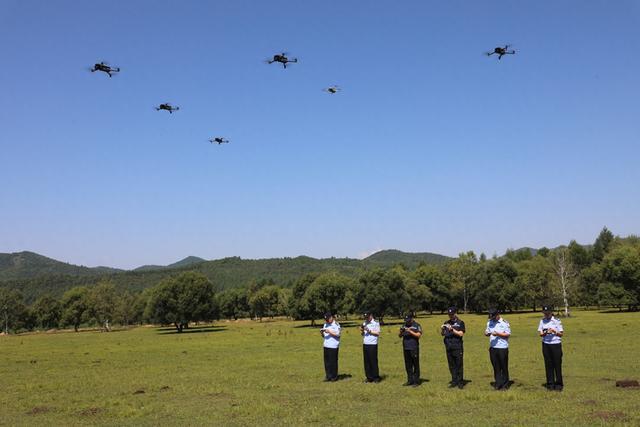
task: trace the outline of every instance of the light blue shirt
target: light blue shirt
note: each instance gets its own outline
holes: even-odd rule
[[[550,319],[542,318],[537,331],[541,334],[544,329],[553,329],[559,332],[563,332],[563,327],[561,321],[552,316]],[[545,344],[561,344],[561,337],[556,334],[547,334],[542,337],[542,342]]]
[[[363,344],[368,345],[377,345],[379,337],[370,333],[371,332],[378,334],[380,333],[380,324],[374,319],[370,322],[366,322],[363,324],[364,328],[363,340]]]
[[[333,336],[327,332],[323,332],[324,342],[323,347],[330,348],[338,348],[340,343],[340,338],[341,328],[338,322],[334,320],[332,323],[325,323],[323,327],[324,330],[329,330],[338,336]]]
[[[505,319],[501,318],[498,321],[491,319],[487,322],[487,327],[485,331],[486,334],[492,334],[493,332],[506,333],[511,334],[510,325]],[[489,335],[490,348],[501,348],[505,349],[509,347],[508,338],[510,337],[504,338],[499,336]]]

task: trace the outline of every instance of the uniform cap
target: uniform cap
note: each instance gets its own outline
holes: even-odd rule
[[[365,317],[365,318],[369,316],[369,315],[373,315],[373,312],[371,311],[364,311],[363,313],[363,317]]]
[[[325,312],[324,315],[324,319],[327,320],[331,317],[333,317],[333,314],[330,312]]]
[[[499,311],[495,308],[490,308],[488,311],[488,316],[489,318],[493,318],[497,316],[499,313]]]
[[[545,312],[553,312],[553,307],[548,305],[546,305],[542,307],[542,311]]]
[[[449,307],[447,311],[449,313],[447,314],[452,314],[457,313],[457,308],[454,306],[450,307]]]
[[[414,317],[412,313],[408,313],[404,318],[405,323],[406,322],[410,322],[409,321],[413,320]]]

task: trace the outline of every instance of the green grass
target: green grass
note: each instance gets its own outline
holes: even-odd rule
[[[213,327],[175,335],[170,329],[142,328],[110,333],[93,332],[45,334],[0,337],[0,425],[341,425],[504,425],[558,424],[563,425],[640,424],[640,390],[615,388],[615,379],[640,378],[640,342],[636,335],[640,327],[640,313],[616,313],[576,312],[574,317],[565,320],[564,359],[565,391],[560,393],[543,390],[544,372],[539,339],[535,334],[540,315],[534,313],[505,315],[512,325],[510,372],[515,384],[508,392],[495,392],[489,386],[492,376],[484,331],[485,316],[461,315],[467,326],[465,341],[465,377],[471,381],[464,390],[447,389],[449,378],[443,345],[437,329],[447,316],[420,317],[425,334],[421,342],[421,369],[428,382],[417,388],[400,387],[405,380],[401,349],[396,326],[384,326],[380,347],[380,369],[386,380],[379,384],[363,384],[361,340],[353,322],[343,321],[343,336],[340,353],[340,373],[353,376],[336,383],[323,383],[322,344],[317,328],[308,328],[308,322],[219,322]]]

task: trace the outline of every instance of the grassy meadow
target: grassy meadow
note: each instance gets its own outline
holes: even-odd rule
[[[535,333],[541,315],[534,313],[504,315],[511,324],[510,374],[515,383],[508,392],[494,392],[490,387],[492,372],[488,355],[488,339],[482,335],[486,321],[485,315],[461,315],[467,326],[465,341],[465,378],[471,381],[464,390],[448,389],[449,376],[442,340],[437,330],[447,315],[421,316],[418,320],[424,328],[421,350],[422,387],[402,387],[405,377],[397,320],[390,319],[383,329],[379,351],[380,369],[385,381],[378,384],[363,384],[361,338],[355,321],[342,320],[343,330],[338,372],[345,378],[335,383],[323,383],[322,341],[317,327],[309,328],[309,322],[273,321],[219,322],[212,326],[200,326],[179,334],[168,328],[143,327],[109,333],[91,332],[62,332],[0,337],[0,425],[345,425],[385,426],[390,425],[598,425],[605,424],[640,425],[640,390],[615,388],[615,379],[640,379],[640,313],[606,313],[577,311],[571,319],[564,319],[564,392],[548,392],[540,386],[545,380],[540,340]]]

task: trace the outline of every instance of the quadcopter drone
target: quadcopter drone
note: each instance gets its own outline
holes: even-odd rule
[[[180,108],[176,106],[176,107],[173,106],[168,103],[164,103],[154,108],[158,111],[163,110],[165,110],[172,114],[173,111],[176,111],[180,109]]]
[[[491,52],[486,52],[487,57],[497,53],[499,61],[501,59],[503,55],[510,54],[514,54],[517,52],[516,51],[512,49],[510,50],[508,49],[512,46],[508,44],[503,47],[497,47]]]
[[[215,137],[211,139],[209,139],[209,142],[213,144],[216,143],[219,145],[225,143],[229,143],[229,140],[225,138],[221,137]]]
[[[93,68],[90,69],[91,72],[100,71],[104,72],[110,76],[108,77],[112,77],[112,73],[116,73],[120,72],[120,68],[118,67],[113,67],[109,66],[105,61],[98,63],[94,64]]]
[[[323,91],[328,93],[331,94],[335,94],[340,91],[341,91],[341,89],[340,87],[336,85],[333,85],[323,89]]]
[[[281,52],[283,53],[273,55],[272,59],[265,61],[269,64],[271,64],[275,62],[281,63],[286,70],[286,68],[288,63],[297,63],[299,59],[295,58],[289,59],[286,52]]]

